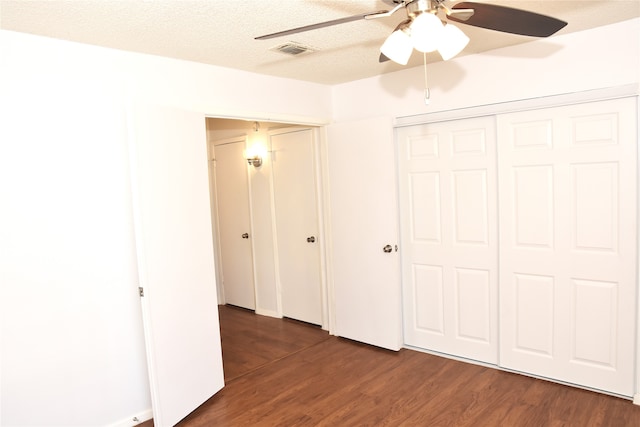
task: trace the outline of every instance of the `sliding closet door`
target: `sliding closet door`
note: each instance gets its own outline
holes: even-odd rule
[[[633,366],[636,289],[636,111],[634,98],[499,115],[498,120],[500,202],[500,279],[501,365],[516,370],[629,396],[633,394],[634,374]]]
[[[497,363],[497,236],[496,165],[494,117],[485,117],[405,127],[397,130],[400,195],[404,321],[404,344],[490,363]]]

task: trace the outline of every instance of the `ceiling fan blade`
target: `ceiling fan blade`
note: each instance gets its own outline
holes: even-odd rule
[[[452,10],[461,9],[474,9],[474,14],[466,20],[460,19],[455,16],[455,13],[449,16],[448,19],[465,24],[498,31],[521,35],[539,37],[548,37],[563,28],[568,23],[555,18],[519,9],[489,4],[470,2],[461,2],[453,6]]]
[[[458,20],[466,21],[476,12],[472,9],[463,9],[461,8],[453,10],[448,7],[444,3],[440,3],[439,6],[441,8],[445,11],[446,15],[449,16],[455,15]]]
[[[336,25],[355,21],[381,14],[386,14],[389,12],[385,10],[380,10],[380,11],[364,13],[319,23],[295,28],[288,30],[278,32],[257,37],[255,37],[255,40],[262,40],[274,38],[308,31]]]

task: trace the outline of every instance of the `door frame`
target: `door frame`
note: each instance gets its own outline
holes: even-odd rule
[[[331,285],[330,245],[328,241],[330,232],[329,215],[327,171],[326,133],[325,126],[329,124],[329,120],[319,119],[302,120],[287,116],[266,118],[251,115],[243,116],[230,116],[211,114],[205,114],[205,119],[236,120],[240,122],[257,122],[268,125],[273,123],[286,124],[286,126],[268,130],[268,134],[273,131],[279,133],[288,130],[311,129],[313,133],[317,207],[318,215],[318,232],[320,247],[320,254],[322,329],[327,330],[330,334],[334,334],[334,300]],[[272,222],[271,231],[274,237],[274,259],[276,279],[276,300],[277,308],[275,312],[261,310],[259,297],[255,247],[252,240],[252,249],[254,273],[254,289],[256,301],[256,313],[263,315],[283,318],[275,237],[275,216],[273,200],[272,179],[270,185],[270,190]],[[249,131],[236,137],[227,138],[216,140],[207,140],[209,168],[209,179],[212,204],[217,205],[217,196],[215,192],[215,175],[211,166],[214,150],[214,146],[225,140],[229,141],[245,137],[245,149],[249,143]],[[219,225],[216,211],[212,234],[215,249],[216,275],[217,283],[221,284],[220,259],[220,251],[218,231]],[[251,233],[254,234],[254,223],[253,218],[251,169],[247,168],[250,197]],[[220,305],[225,303],[224,295],[219,293]],[[268,152],[265,161],[271,162]],[[216,209],[212,205],[212,213]]]

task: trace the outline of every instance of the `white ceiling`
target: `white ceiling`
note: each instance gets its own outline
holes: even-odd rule
[[[253,37],[361,13],[390,9],[389,4],[379,0],[123,0],[0,0],[0,28],[118,49],[163,56],[326,84],[336,84],[399,70],[401,66],[388,62],[381,65],[378,61],[380,46],[398,23],[407,18],[403,9],[388,18],[353,22],[269,40],[256,41]],[[564,34],[631,19],[640,16],[640,0],[600,0],[561,1],[555,0],[521,1],[488,0],[484,2],[523,9],[555,17],[570,23],[556,34]],[[472,40],[462,54],[470,54],[531,41],[530,37],[512,35],[461,24],[459,26]],[[292,56],[268,49],[289,41],[295,41],[316,48],[316,52]],[[414,53],[408,66],[416,66],[422,63],[421,55]],[[438,54],[429,54],[428,62],[440,60]],[[449,7],[458,1],[447,1]]]

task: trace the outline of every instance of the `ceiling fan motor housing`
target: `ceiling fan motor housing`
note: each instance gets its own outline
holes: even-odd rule
[[[424,12],[429,12],[435,14],[437,13],[438,9],[439,2],[436,0],[412,0],[414,1],[407,2],[405,6],[408,17],[414,18]]]

